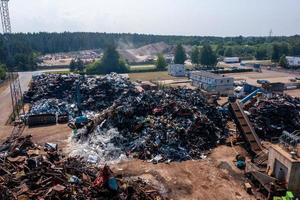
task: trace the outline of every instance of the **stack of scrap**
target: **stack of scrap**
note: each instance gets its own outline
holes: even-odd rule
[[[279,95],[281,96],[276,96],[265,100],[261,100],[257,102],[255,106],[249,109],[250,113],[250,119],[253,123],[256,130],[260,137],[264,139],[270,139],[274,137],[279,137],[284,130],[289,132],[293,132],[300,129],[300,99],[289,96],[283,96]]]
[[[37,115],[46,114],[63,115],[67,115],[68,113],[68,108],[66,103],[61,100],[57,99],[42,99],[32,104],[30,111],[29,110],[28,115]]]
[[[102,77],[91,77],[74,74],[67,75],[55,74],[42,74],[34,78],[28,91],[24,95],[24,102],[33,104],[34,103],[44,99],[50,99],[52,98],[62,100],[69,104],[80,103],[81,110],[96,111],[100,111],[112,105],[114,101],[123,95],[128,95],[136,93],[135,87],[128,79],[121,76],[113,73]]]
[[[133,199],[163,199],[159,192],[151,186],[140,179],[123,178],[122,176],[115,176],[108,166],[100,168],[88,164],[78,157],[68,158],[63,158],[59,153],[55,144],[48,143],[43,148],[33,143],[30,136],[25,137],[19,137],[12,142],[8,141],[0,146],[0,200],[7,200],[19,199],[26,200],[57,199],[79,200],[92,199],[118,199],[122,200]]]
[[[226,120],[218,110],[217,108],[208,104],[205,97],[198,91],[187,89],[181,89],[167,88],[169,89],[146,91],[136,96],[130,96],[119,100],[115,102],[113,108],[98,118],[99,119],[95,124],[99,126],[95,129],[85,126],[83,130],[76,131],[75,137],[79,143],[88,142],[88,147],[91,151],[83,148],[81,152],[77,145],[75,151],[80,155],[98,152],[99,159],[108,156],[117,157],[121,155],[132,156],[144,160],[151,160],[155,162],[170,161],[179,161],[202,158],[204,153],[223,141],[227,133],[226,124]]]

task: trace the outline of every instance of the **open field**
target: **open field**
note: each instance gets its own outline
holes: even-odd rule
[[[162,71],[164,72],[153,72],[137,73],[133,73],[129,74],[129,78],[132,80],[138,80],[147,81],[154,80],[152,81],[167,80],[171,80],[182,79],[182,77],[173,77],[169,75],[167,71]]]
[[[262,70],[262,73],[256,72],[246,72],[240,73],[226,74],[226,76],[229,76],[234,78],[237,80],[246,80],[249,84],[258,85],[257,82],[258,79],[261,79],[270,81],[272,83],[278,82],[289,83],[291,82],[290,79],[295,78],[296,74],[294,74],[286,72],[280,72],[268,70]]]
[[[241,62],[244,62],[242,63],[251,64],[256,64],[254,63],[264,65],[269,65],[273,64],[271,60],[246,60]]]
[[[133,71],[143,70],[147,70],[156,69],[156,66],[152,64],[147,64],[149,65],[134,65],[130,66],[130,70]]]
[[[70,74],[70,71],[68,70],[64,70],[66,71],[56,71],[46,72],[46,74]]]

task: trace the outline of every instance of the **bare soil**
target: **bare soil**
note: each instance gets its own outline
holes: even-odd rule
[[[59,149],[63,149],[67,146],[68,140],[69,137],[71,133],[71,129],[65,124],[58,124],[60,125],[44,126],[43,126],[31,128],[26,127],[23,133],[23,135],[32,135],[33,139],[34,142],[43,146],[46,142],[58,144],[59,148]]]
[[[171,199],[186,200],[235,200],[233,199],[249,200],[256,199],[247,193],[242,186],[244,179],[243,171],[238,170],[234,164],[235,152],[231,147],[221,146],[212,151],[212,154],[207,159],[196,161],[177,162],[166,164],[162,163],[157,165],[137,160],[125,162],[113,166],[113,170],[118,174],[124,174],[122,175],[141,177],[154,183],[158,189]]]

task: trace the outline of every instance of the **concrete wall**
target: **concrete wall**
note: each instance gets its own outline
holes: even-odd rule
[[[298,196],[300,196],[300,163],[295,163],[297,164],[293,164],[292,167],[290,175],[290,179],[288,184],[288,188],[289,190],[294,191],[294,193]]]
[[[168,74],[172,76],[179,77],[184,77],[186,72],[185,70],[185,66],[180,64],[172,64],[168,66]]]
[[[287,56],[286,58],[290,66],[293,66],[300,67],[300,57],[293,57]]]
[[[280,167],[285,175],[285,177],[286,187],[291,191],[297,195],[299,196],[300,194],[300,161],[292,159],[290,154],[284,150],[282,150],[277,149],[282,147],[275,148],[271,147],[270,147],[269,151],[268,164],[268,169],[276,178],[280,178],[279,175],[283,173],[281,172],[280,171]]]

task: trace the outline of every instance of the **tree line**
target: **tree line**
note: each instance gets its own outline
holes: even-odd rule
[[[7,35],[0,35],[0,62],[6,65],[9,70],[19,70],[23,71],[36,69],[39,55],[49,53],[53,53],[74,51],[90,49],[105,49],[112,45],[117,46],[120,44],[132,47],[138,47],[149,44],[159,42],[164,42],[171,45],[175,45],[179,44],[190,45],[210,51],[207,47],[209,44],[216,57],[225,56],[237,56],[246,59],[251,59],[255,58],[260,60],[265,59],[271,59],[278,62],[282,55],[300,55],[300,36],[280,37],[244,37],[240,36],[236,37],[180,36],[147,35],[145,34],[91,33],[78,32],[74,33],[69,32],[59,33],[48,33],[42,32],[40,33],[18,33]]]

